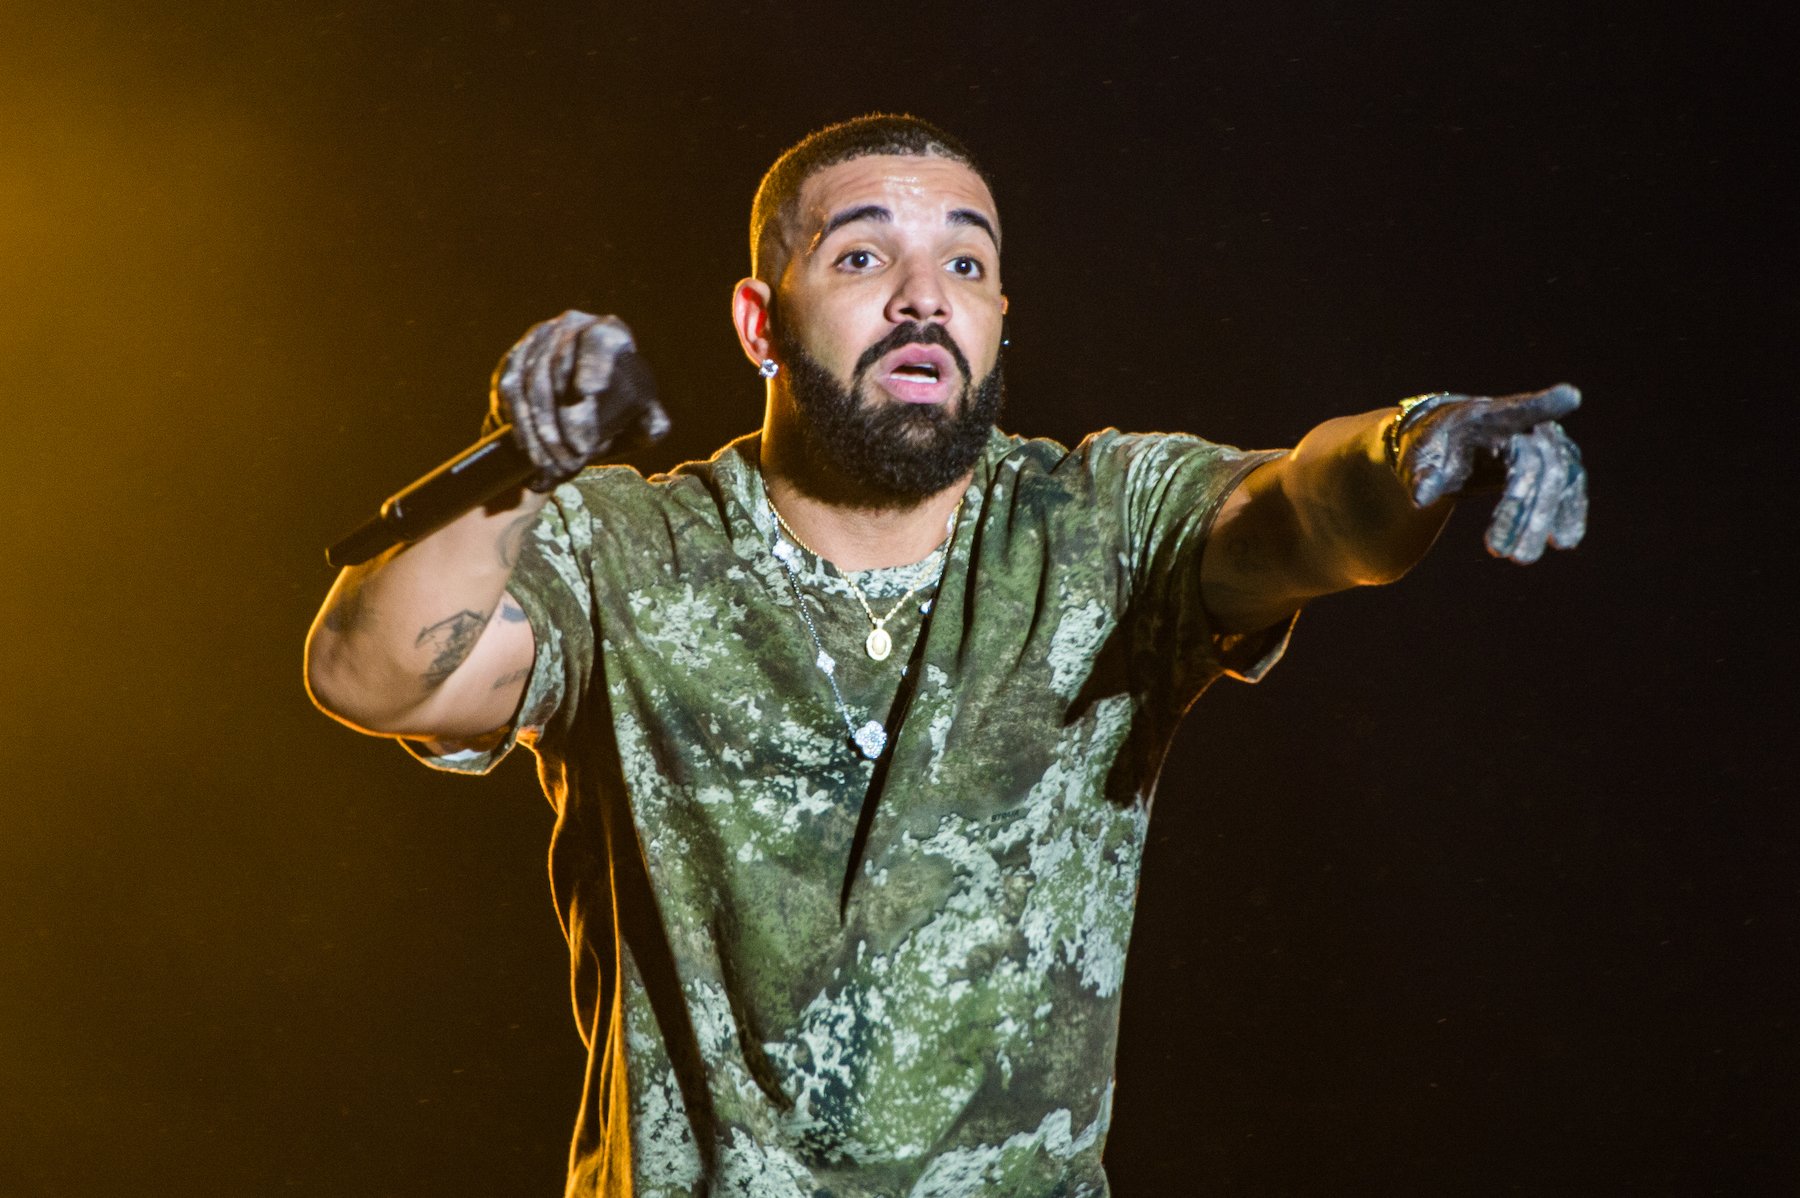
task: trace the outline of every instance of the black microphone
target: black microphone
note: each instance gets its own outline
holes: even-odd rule
[[[537,471],[525,450],[514,443],[512,424],[505,424],[386,500],[375,516],[326,549],[326,560],[333,569],[359,564],[398,544],[419,540],[475,507],[529,480]],[[640,355],[626,351],[615,361],[613,381],[648,399],[646,407],[636,413],[636,423],[613,437],[599,456],[617,456],[652,444],[668,430],[668,421],[655,401],[655,386]]]

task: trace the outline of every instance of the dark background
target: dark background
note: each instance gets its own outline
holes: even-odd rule
[[[1281,3],[1078,7],[181,2],[89,5],[53,21],[26,4],[0,8],[0,342],[12,436],[4,487],[4,723],[11,737],[0,805],[0,1195],[556,1194],[582,1069],[543,863],[551,816],[523,759],[479,783],[437,776],[313,713],[299,685],[300,641],[330,578],[320,548],[476,431],[490,366],[526,325],[568,306],[625,314],[656,366],[677,430],[648,466],[700,455],[759,421],[761,391],[726,322],[753,185],[778,150],[817,124],[881,107],[915,110],[966,137],[998,176],[1012,302],[1009,428],[1070,439],[1100,425],[1184,429],[1243,445],[1287,445],[1318,419],[1439,387],[1493,393],[1573,380],[1589,405],[1568,422],[1591,463],[1594,511],[1586,545],[1525,570],[1484,558],[1480,511],[1460,511],[1433,556],[1398,587],[1323,601],[1303,617],[1289,660],[1261,687],[1218,686],[1181,733],[1160,788],[1128,982],[1110,1167],[1118,1194],[1796,1193],[1796,844],[1788,556],[1795,267],[1791,133],[1774,114],[1794,71],[1776,5],[1700,6],[1678,19],[1650,6]]]

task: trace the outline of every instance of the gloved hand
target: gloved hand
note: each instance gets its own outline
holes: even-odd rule
[[[1525,565],[1538,560],[1547,544],[1564,550],[1578,545],[1585,531],[1587,511],[1586,475],[1578,448],[1557,422],[1580,407],[1580,391],[1565,383],[1545,390],[1495,398],[1440,394],[1408,402],[1389,432],[1389,460],[1416,507],[1424,508],[1446,495],[1502,491],[1484,538],[1489,552]]]
[[[503,358],[493,374],[484,435],[510,422],[515,442],[526,452],[538,471],[527,484],[534,491],[545,492],[574,476],[592,461],[624,455],[654,443],[668,432],[670,424],[628,327],[614,316],[599,317],[572,310],[533,326]]]

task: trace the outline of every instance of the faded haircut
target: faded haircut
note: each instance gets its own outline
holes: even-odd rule
[[[992,180],[962,142],[926,121],[910,115],[877,113],[861,116],[816,130],[785,151],[764,174],[753,201],[750,224],[751,274],[775,287],[780,280],[764,273],[768,267],[778,274],[788,256],[783,233],[797,213],[799,194],[806,181],[821,170],[860,157],[880,155],[936,156],[953,160],[971,168],[993,192]]]

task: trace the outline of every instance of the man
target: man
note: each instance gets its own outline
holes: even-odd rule
[[[309,638],[308,684],[322,708],[362,731],[398,737],[439,768],[482,773],[519,741],[532,746],[556,812],[551,878],[573,957],[575,1004],[590,1063],[570,1160],[569,1194],[1101,1195],[1122,967],[1152,791],[1172,730],[1193,700],[1220,673],[1255,681],[1281,655],[1294,614],[1312,597],[1400,577],[1436,537],[1455,495],[1473,484],[1505,487],[1487,538],[1492,551],[1524,562],[1582,537],[1586,487],[1574,448],[1554,422],[1578,403],[1571,387],[1494,400],[1442,395],[1320,425],[1291,452],[1244,453],[1185,436],[1096,434],[1074,450],[997,432],[1003,339],[1002,224],[985,177],[957,141],[917,119],[879,115],[820,130],[783,155],[761,183],[752,214],[752,271],[731,298],[738,340],[768,383],[763,430],[664,477],[581,466],[661,422],[652,402],[612,379],[631,338],[620,323],[569,312],[528,332],[496,371],[493,403],[541,468],[530,490],[339,578]]]

